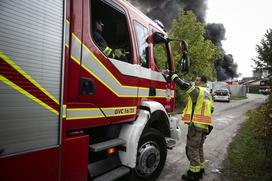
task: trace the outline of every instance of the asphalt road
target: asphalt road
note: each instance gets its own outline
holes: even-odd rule
[[[204,178],[201,180],[206,181],[218,181],[225,180],[222,175],[220,171],[222,162],[226,156],[227,148],[232,139],[235,135],[237,131],[240,126],[240,124],[244,122],[246,118],[245,113],[249,110],[256,109],[260,105],[266,100],[266,96],[252,94],[248,94],[248,98],[243,100],[233,100],[229,103],[221,102],[215,102],[214,104],[215,110],[213,114],[214,129],[209,136],[208,136],[204,145],[204,149],[206,166]],[[178,142],[176,147],[172,150],[168,150],[167,160],[164,168],[161,174],[157,180],[160,181],[174,181],[181,180],[181,175],[187,171],[189,164],[185,154],[185,148],[187,129],[187,125],[182,124],[182,134],[181,138]],[[179,117],[181,115],[176,115]]]

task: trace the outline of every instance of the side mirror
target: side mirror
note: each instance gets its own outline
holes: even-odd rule
[[[181,51],[183,52],[187,52],[188,50],[188,44],[185,40],[181,40],[180,45]]]
[[[180,65],[180,71],[183,72],[189,72],[190,62],[190,60],[188,54],[188,45],[186,41],[182,40],[180,43],[181,56]]]
[[[180,49],[181,58],[179,63],[180,71],[183,72],[187,72],[185,73],[189,72],[190,62],[190,60],[188,54],[188,43],[184,40],[177,39],[173,38],[167,38],[168,42],[173,41],[179,41]]]
[[[153,41],[155,44],[159,43],[163,43],[167,42],[167,37],[162,33],[158,32],[154,32],[152,35],[153,37]]]
[[[183,52],[182,56],[181,54],[180,70],[182,72],[189,72],[190,63],[189,56],[188,57],[187,52]]]

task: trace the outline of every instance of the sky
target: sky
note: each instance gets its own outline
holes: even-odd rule
[[[272,0],[208,0],[208,8],[206,14],[206,23],[223,23],[226,30],[225,38],[222,42],[223,48],[227,54],[232,54],[234,60],[238,65],[238,70],[237,72],[242,74],[240,78],[243,77],[249,77],[253,76],[252,70],[253,70],[252,66],[255,65],[251,58],[256,58],[257,55],[256,50],[256,45],[260,43],[266,32],[270,28],[272,28]]]

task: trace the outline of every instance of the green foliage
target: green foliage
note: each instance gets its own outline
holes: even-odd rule
[[[265,37],[261,40],[260,45],[256,45],[256,50],[258,54],[256,59],[257,60],[253,59],[256,65],[255,69],[258,70],[263,69],[267,69],[271,74],[272,72],[272,29],[269,29],[264,36]]]
[[[255,132],[253,131],[253,127],[250,122],[246,122],[246,123],[242,125],[238,133],[233,140],[233,142],[229,145],[228,150],[227,158],[223,161],[223,173],[226,178],[231,181],[248,180],[258,180],[257,170],[261,172],[262,161],[264,158],[264,153],[263,149],[259,149],[261,146],[255,138],[256,136]]]
[[[210,80],[216,80],[216,73],[214,65],[214,60],[220,57],[220,52],[218,48],[209,40],[205,40],[203,35],[205,34],[204,24],[198,21],[195,15],[190,11],[181,11],[178,20],[174,20],[172,24],[172,28],[169,33],[169,37],[174,38],[186,40],[189,48],[188,52],[190,59],[190,69],[189,73],[182,77],[187,80],[193,80],[197,75],[201,75],[202,74],[206,76]],[[179,42],[172,42],[172,45],[176,67],[179,63],[180,57],[180,53]]]
[[[245,96],[231,96],[231,100],[240,100],[247,99],[247,97]]]
[[[272,97],[270,94],[269,99],[269,101],[265,104],[260,107],[258,111],[251,112],[249,115],[251,117],[248,119],[252,119],[252,120],[254,127],[254,128],[258,135],[257,138],[261,144],[262,144],[265,149],[265,161],[269,160],[272,161]]]
[[[247,112],[248,119],[241,127],[237,134],[234,138],[228,149],[228,153],[227,157],[224,162],[223,169],[224,176],[227,177],[227,180],[256,180],[260,181],[271,180],[272,176],[271,170],[272,168],[272,116],[271,112],[272,106],[272,96],[270,96],[268,102],[260,107],[259,109]]]
[[[209,40],[205,40],[204,35],[205,31],[204,24],[198,21],[196,17],[192,11],[180,11],[178,20],[173,20],[172,27],[169,33],[170,38],[182,39],[188,42],[188,54],[190,58],[190,68],[188,73],[184,75],[178,70],[175,71],[184,79],[189,82],[194,80],[196,76],[201,75],[205,75],[210,81],[216,80],[216,71],[214,65],[214,61],[220,57],[220,51],[217,46],[216,46]],[[175,67],[179,67],[181,56],[179,42],[174,40],[171,44],[175,61]],[[183,95],[181,90],[176,89],[175,96],[176,105],[178,108],[184,99],[185,95]]]
[[[165,44],[155,44],[154,47],[154,56],[157,63],[157,66],[162,70],[170,69],[166,66],[168,65],[167,62],[167,53]]]

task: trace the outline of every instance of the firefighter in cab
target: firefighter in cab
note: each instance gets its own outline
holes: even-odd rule
[[[93,35],[94,39],[101,51],[103,51],[103,52],[107,57],[111,58],[115,58],[115,56],[112,49],[110,47],[109,48],[107,43],[106,41],[103,37],[102,34],[104,25],[103,22],[101,18],[96,18],[95,23],[95,25],[93,31]]]

